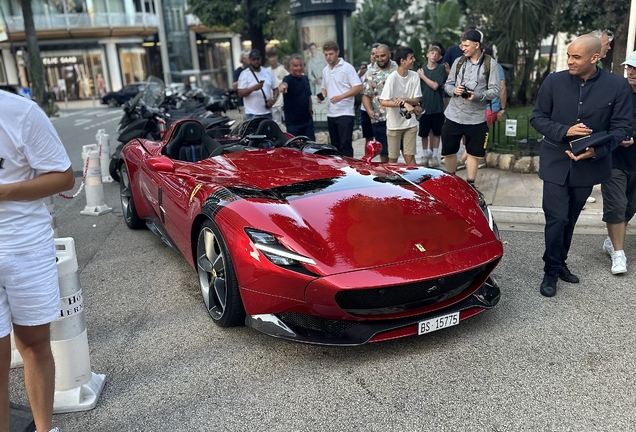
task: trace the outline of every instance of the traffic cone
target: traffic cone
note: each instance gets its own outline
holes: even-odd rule
[[[85,316],[81,286],[79,281],[78,266],[74,242],[74,238],[55,238],[58,276],[60,293],[60,317],[51,324],[51,347],[55,363],[56,374],[55,379],[55,391],[53,413],[62,413],[89,410],[94,408],[101,393],[105,382],[105,375],[92,373],[91,369]]]
[[[103,132],[98,143],[99,145],[101,141],[100,163],[102,178],[102,183],[110,183],[114,182],[113,178],[110,175],[109,171],[109,167],[111,156],[110,152],[109,135]]]
[[[96,144],[92,144],[83,146],[82,157],[86,161],[88,157],[88,162],[85,168],[85,184],[87,205],[79,214],[97,216],[113,211],[112,208],[108,207],[105,203],[98,147]]]

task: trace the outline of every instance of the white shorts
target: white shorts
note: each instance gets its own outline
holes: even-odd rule
[[[7,336],[11,330],[11,322],[23,326],[35,326],[50,323],[60,316],[60,303],[58,279],[55,252],[55,245],[51,245],[35,251],[16,254],[0,254],[0,338]]]

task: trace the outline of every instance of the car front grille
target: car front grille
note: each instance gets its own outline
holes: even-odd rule
[[[346,290],[338,292],[335,297],[337,304],[345,311],[354,315],[383,315],[404,312],[436,304],[456,296],[472,285],[475,279],[486,270],[486,266],[441,278],[427,280],[409,284],[370,289]]]
[[[286,324],[291,326],[332,334],[336,334],[344,331],[356,325],[356,322],[326,319],[301,313],[290,312],[276,314],[277,317]]]

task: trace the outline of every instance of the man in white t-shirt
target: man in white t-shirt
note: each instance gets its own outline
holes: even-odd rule
[[[238,96],[244,98],[244,103],[246,119],[250,119],[256,117],[266,117],[272,119],[272,108],[276,101],[279,92],[278,85],[274,76],[270,70],[262,67],[262,57],[259,50],[255,49],[250,52],[250,66],[241,72],[238,82]]]
[[[10,334],[12,323],[17,347],[24,361],[25,384],[37,431],[57,430],[51,427],[54,395],[55,367],[50,347],[50,323],[59,317],[59,291],[55,248],[50,215],[42,199],[73,187],[74,177],[69,158],[55,130],[44,113],[34,102],[0,90],[0,106],[5,107],[0,113],[0,430],[9,431],[9,406],[8,381],[11,352]]]
[[[345,156],[353,157],[352,135],[354,124],[354,98],[362,89],[362,84],[354,67],[339,57],[339,45],[335,42],[331,41],[325,43],[323,47],[323,53],[328,65],[323,69],[321,97],[317,97],[317,102],[321,104],[324,99],[328,102],[327,113],[327,122],[331,143]]]
[[[387,119],[386,126],[387,130],[388,152],[389,163],[397,162],[400,152],[400,142],[403,141],[403,154],[406,164],[415,165],[416,139],[418,122],[415,114],[414,107],[419,104],[421,94],[420,79],[417,73],[411,70],[415,61],[413,51],[410,47],[400,46],[396,49],[394,60],[398,65],[398,69],[390,74],[386,81],[380,97],[382,105],[387,107]]]
[[[278,87],[283,81],[284,77],[290,73],[278,61],[278,54],[276,48],[271,48],[267,53],[267,58],[270,65],[267,69],[270,70],[276,79]],[[273,120],[280,126],[283,124],[283,98],[280,94],[272,108],[272,112]]]

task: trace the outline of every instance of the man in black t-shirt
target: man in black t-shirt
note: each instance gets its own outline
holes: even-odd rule
[[[627,273],[626,260],[624,246],[627,224],[632,218],[636,212],[636,146],[634,146],[634,130],[636,130],[636,50],[627,59],[623,64],[626,65],[627,78],[632,90],[631,97],[633,109],[633,130],[612,153],[612,177],[609,181],[602,183],[601,188],[603,199],[603,220],[607,226],[608,236],[603,243],[603,249],[612,259],[611,273],[615,275]]]
[[[304,62],[303,57],[299,54],[295,53],[290,56],[290,75],[285,76],[279,87],[280,94],[283,94],[283,108],[285,115],[285,121],[287,132],[295,136],[306,136],[312,140],[315,140],[312,104],[312,95],[310,85],[307,76],[303,75],[304,67]]]
[[[447,77],[444,66],[438,63],[442,58],[442,51],[439,46],[431,44],[428,49],[427,56],[427,64],[422,68],[417,71],[421,81],[421,86],[422,96],[420,102],[423,112],[419,120],[419,135],[422,141],[423,155],[420,163],[425,166],[435,167],[439,167],[439,146],[442,127],[445,121],[443,96],[444,90],[444,84]]]

